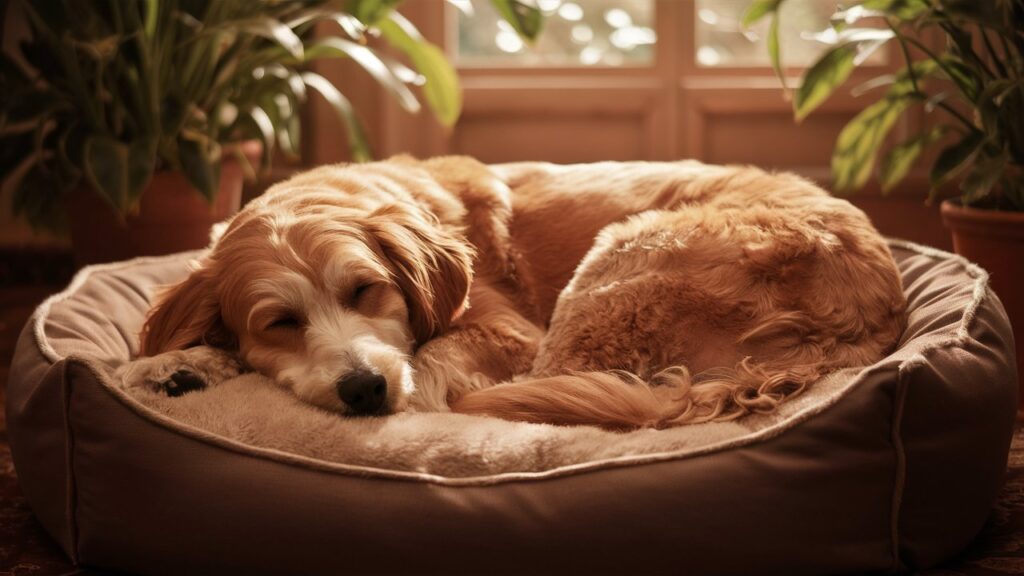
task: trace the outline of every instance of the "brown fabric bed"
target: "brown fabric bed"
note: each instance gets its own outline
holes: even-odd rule
[[[342,420],[297,404],[265,382],[251,376],[175,400],[152,396],[130,397],[110,384],[107,365],[129,358],[152,288],[184,275],[188,254],[84,270],[69,289],[41,306],[23,334],[12,368],[7,407],[13,456],[24,489],[42,523],[71,557],[82,564],[146,573],[343,572],[450,571],[666,571],[711,574],[770,573],[807,574],[920,569],[960,551],[983,524],[1003,476],[1015,409],[1015,370],[1010,327],[981,270],[952,255],[894,241],[910,305],[910,324],[897,352],[873,366],[829,377],[775,415],[667,431],[612,434],[588,428],[556,428],[453,415],[404,415],[371,421]]]

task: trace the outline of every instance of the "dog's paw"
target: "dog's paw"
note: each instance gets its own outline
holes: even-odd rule
[[[236,376],[242,371],[236,356],[222,350],[203,346],[168,352],[156,356],[141,358],[120,367],[114,375],[123,388],[161,393],[171,397],[178,397],[184,394],[204,389]]]
[[[169,397],[177,397],[190,392],[205,389],[207,383],[194,373],[183,370],[179,370],[170,375],[170,379],[160,384],[163,390]]]

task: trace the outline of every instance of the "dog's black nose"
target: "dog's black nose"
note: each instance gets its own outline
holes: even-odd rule
[[[387,393],[387,382],[383,376],[363,370],[358,370],[348,374],[338,381],[337,386],[338,394],[342,401],[358,414],[368,414],[376,412],[384,403]]]

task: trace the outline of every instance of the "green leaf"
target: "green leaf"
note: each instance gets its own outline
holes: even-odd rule
[[[877,76],[858,85],[851,90],[852,96],[859,97],[873,89],[883,86],[890,86],[889,95],[913,93],[913,84],[910,79],[909,68],[904,68],[893,74],[885,74]],[[937,63],[933,60],[921,60],[913,64],[914,77],[916,78],[920,88],[926,78],[936,74],[940,69]]]
[[[431,44],[426,44],[414,55],[410,55],[417,69],[426,79],[423,89],[427,100],[435,115],[444,126],[453,126],[457,121],[461,113],[462,105],[462,93],[457,74],[448,61],[445,55],[438,47]]]
[[[912,101],[908,95],[896,93],[888,95],[872,105],[866,108],[849,122],[840,133],[832,158],[831,167],[834,189],[839,193],[846,193],[863,186],[870,176],[876,155],[889,132]]]
[[[520,36],[531,41],[535,40],[541,31],[543,24],[543,17],[540,9],[520,0],[490,0],[492,4],[505,21],[507,21]]]
[[[60,172],[48,168],[41,163],[37,163],[30,168],[19,181],[13,184],[12,209],[15,215],[25,219],[35,230],[46,230],[60,234],[67,230],[67,211],[65,207],[65,199],[76,181],[63,179]]]
[[[1024,85],[1024,79],[1018,79],[1000,78],[987,83],[978,98],[978,103],[989,103],[996,107],[1001,106],[1005,97],[1015,90],[1020,90]]]
[[[830,16],[830,23],[833,30],[839,32],[856,23],[863,19],[867,18],[884,17],[885,13],[879,10],[871,10],[867,9],[861,4],[856,4],[847,8],[838,10]]]
[[[429,105],[440,122],[447,126],[453,126],[461,114],[462,102],[462,93],[457,74],[442,51],[436,46],[426,41],[406,19],[397,13],[392,13],[390,19],[379,22],[379,28],[383,37],[394,47],[407,55],[413,66],[426,79],[423,90]]]
[[[772,69],[782,85],[785,96],[788,99],[791,93],[782,65],[781,60],[780,44],[778,36],[779,30],[779,19],[778,14],[773,14],[770,24],[766,42]]]
[[[852,44],[845,44],[831,49],[825,54],[805,73],[801,84],[796,93],[794,108],[796,119],[800,122],[811,112],[826,100],[841,85],[847,80],[854,68],[854,59],[856,55],[856,47]]]
[[[953,81],[968,100],[974,102],[977,98],[979,88],[980,80],[976,77],[977,69],[967,65],[960,58],[950,55],[944,55],[941,59],[943,65],[942,68],[943,73]]]
[[[340,11],[320,8],[314,8],[302,12],[286,21],[286,25],[293,29],[308,23],[326,20],[332,20],[351,38],[356,40],[365,41],[365,34],[366,26],[355,16],[349,13]]]
[[[371,26],[376,24],[390,14],[398,4],[404,0],[350,0],[347,5],[347,10],[365,24]]]
[[[987,73],[988,67],[977,54],[974,50],[974,46],[975,36],[964,26],[950,25],[942,28],[946,33],[948,47],[947,51],[954,57],[961,59],[965,64],[965,73],[972,75],[976,74],[983,76]]]
[[[1015,164],[1019,166],[1024,166],[1024,122],[1019,121],[1024,115],[1024,87],[1020,87],[1003,95],[1000,107],[1000,116],[1002,120],[1002,125],[1006,135],[1007,143]]]
[[[293,94],[290,96],[284,93],[271,93],[264,94],[259,103],[259,107],[266,112],[271,121],[280,149],[290,161],[299,161],[300,145],[300,117],[295,111],[298,104]],[[303,83],[303,92],[305,92],[305,83]]]
[[[869,10],[883,12],[900,20],[906,21],[914,19],[932,9],[927,0],[865,0],[861,5],[864,9]]]
[[[233,20],[221,25],[209,28],[204,33],[228,31],[238,31],[269,39],[274,41],[286,50],[295,58],[301,60],[304,55],[304,49],[302,39],[290,28],[276,19],[266,16],[238,20]]]
[[[768,14],[777,12],[783,0],[756,0],[752,2],[744,13],[741,24],[745,27],[751,26]]]
[[[265,167],[269,166],[276,143],[275,134],[275,128],[271,119],[265,110],[257,106],[249,110],[249,116],[259,133],[263,144],[261,152],[261,165]]]
[[[941,5],[943,10],[950,16],[984,24],[992,28],[1003,29],[1008,24],[1013,25],[1007,22],[1003,14],[998,0],[942,0]]]
[[[945,133],[945,128],[938,126],[929,131],[913,137],[896,146],[884,156],[880,165],[880,179],[883,192],[888,192],[905,177],[923,150],[936,141]]]
[[[131,208],[150,180],[155,167],[155,159],[156,145],[155,140],[143,140],[130,145],[107,136],[94,136],[85,140],[83,152],[83,172],[88,182],[119,214],[123,214]]]
[[[101,38],[91,39],[88,41],[79,41],[72,39],[66,39],[73,46],[79,54],[83,54],[95,60],[102,61],[108,61],[117,53],[122,37],[118,35],[112,35]]]
[[[1009,169],[1004,174],[1000,184],[1002,195],[1015,211],[1024,211],[1024,175],[1019,173],[1015,174],[1011,174]]]
[[[409,85],[422,86],[426,83],[426,78],[418,72],[412,69],[396,59],[380,54],[378,54],[381,60],[391,71],[394,76],[403,82]]]
[[[992,155],[979,154],[973,164],[971,170],[962,182],[960,187],[963,193],[962,199],[965,204],[972,204],[988,197],[994,184],[1002,177],[1008,165],[1009,156],[1003,149]]]
[[[336,112],[340,120],[347,130],[348,141],[351,148],[353,160],[357,162],[363,162],[373,160],[373,155],[360,122],[350,101],[332,84],[326,78],[311,72],[306,72],[301,75],[308,87],[313,89],[320,93]]]
[[[930,176],[930,185],[933,191],[954,178],[968,164],[968,160],[974,156],[984,141],[984,135],[980,132],[971,132],[958,142],[944,149],[939,155],[934,163]]]
[[[56,153],[55,161],[61,165],[61,170],[71,176],[77,182],[82,176],[80,165],[80,160],[83,156],[84,141],[88,136],[87,131],[80,122],[75,121],[68,124],[57,136]]]
[[[178,153],[182,169],[186,177],[196,190],[209,202],[213,201],[219,188],[220,176],[220,161],[221,157],[219,144],[200,134],[185,132],[178,137]]]
[[[396,97],[400,105],[407,111],[414,113],[420,111],[420,104],[413,93],[371,49],[353,42],[340,38],[333,37],[324,39],[311,46],[308,52],[309,58],[319,58],[327,56],[340,57],[350,57],[354,60],[378,82]],[[390,20],[385,20],[380,23],[382,33],[387,37],[384,27],[389,24]]]
[[[743,27],[748,28],[770,13],[771,15],[766,42],[767,49],[771,66],[783,89],[784,97],[788,100],[791,96],[791,91],[782,66],[779,36],[779,17],[778,12],[783,0],[754,0],[744,13],[742,20]]]
[[[305,100],[306,93],[305,90],[305,85],[297,71],[293,69],[277,63],[273,63],[261,68],[263,73],[286,81],[292,94],[297,102],[301,102]]]
[[[157,27],[157,19],[160,9],[160,0],[145,0],[144,4],[145,8],[145,21],[143,30],[147,38],[154,38]]]
[[[157,144],[156,138],[144,138],[133,142],[128,158],[129,206],[134,207],[151,180],[156,166]]]

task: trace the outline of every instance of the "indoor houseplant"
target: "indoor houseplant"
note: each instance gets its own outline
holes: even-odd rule
[[[1017,357],[1024,360],[1024,268],[1018,259],[1024,248],[1024,21],[1024,0],[865,0],[848,6],[832,15],[832,30],[820,35],[832,44],[806,72],[792,96],[796,118],[802,119],[830,96],[871,52],[891,43],[897,45],[904,64],[898,72],[872,79],[854,90],[886,89],[884,93],[849,122],[839,135],[832,158],[833,189],[841,193],[862,187],[873,172],[876,157],[881,157],[878,173],[884,191],[901,181],[927,146],[943,145],[930,170],[930,199],[947,183],[959,182],[959,196],[942,203],[943,220],[952,231],[955,250],[990,271],[993,288],[1004,303],[1017,332]],[[768,46],[774,68],[782,79],[777,31],[778,8],[786,0],[758,0],[752,3],[745,17],[746,25],[770,15]],[[921,106],[931,119],[922,132],[894,146],[887,146],[886,137],[901,115],[913,106]]]
[[[243,171],[251,171],[250,157],[266,164],[275,148],[293,156],[299,150],[299,110],[310,92],[321,93],[337,112],[346,129],[354,160],[367,160],[371,155],[353,108],[337,86],[304,67],[317,58],[352,58],[410,112],[421,107],[410,85],[419,83],[434,115],[445,124],[455,123],[462,101],[455,73],[441,50],[423,39],[411,24],[394,11],[396,0],[68,0],[41,2],[12,0],[11,5],[27,23],[28,33],[17,54],[0,57],[0,175],[13,180],[15,211],[38,228],[64,228],[70,200],[73,242],[81,260],[113,259],[135,253],[173,251],[204,246],[210,224],[237,209]],[[522,35],[536,34],[534,9],[517,0],[492,0]],[[368,36],[379,36],[409,60],[411,69],[381,52]],[[332,36],[314,35],[311,28],[319,23],[335,22]],[[164,222],[146,233],[150,215]],[[252,149],[252,141],[262,142],[262,155]],[[181,221],[191,211],[199,222]],[[174,197],[162,201],[161,189]]]

